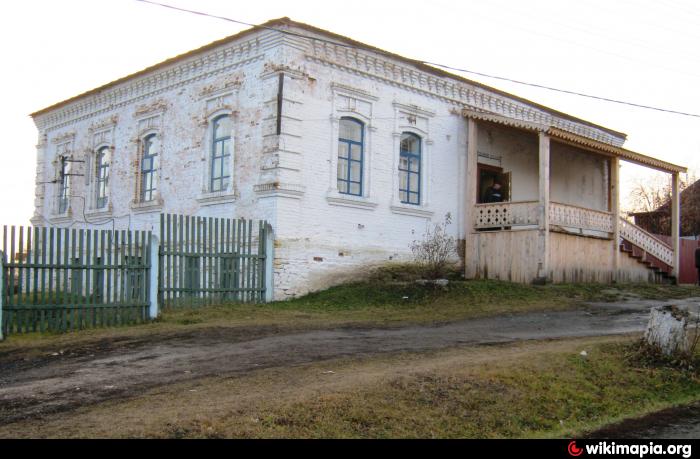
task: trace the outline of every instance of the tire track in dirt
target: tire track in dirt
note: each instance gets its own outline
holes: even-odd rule
[[[242,374],[265,368],[290,366],[351,356],[356,357],[403,352],[416,352],[436,350],[452,347],[507,343],[517,341],[615,335],[642,331],[648,318],[648,308],[609,304],[592,306],[585,310],[526,314],[478,319],[439,325],[381,329],[346,328],[297,332],[283,332],[273,327],[252,329],[230,328],[212,328],[165,336],[154,335],[146,338],[102,340],[65,349],[61,352],[19,359],[7,354],[0,356],[0,423],[8,423],[72,409],[106,400],[131,397],[150,388],[207,377]]]

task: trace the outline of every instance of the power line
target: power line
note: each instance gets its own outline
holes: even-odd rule
[[[477,75],[485,77],[533,87],[568,94],[619,104],[669,113],[692,117],[700,118],[700,114],[695,114],[640,104],[624,101],[598,96],[548,86],[539,84],[526,82],[509,78],[497,76],[469,70],[457,68],[441,64],[424,62],[426,64],[451,70],[461,72]]]
[[[608,49],[603,49],[573,40],[565,36],[543,33],[541,28],[531,28],[523,26],[523,23],[530,24],[537,23],[538,17],[531,14],[532,7],[525,10],[517,9],[517,13],[521,19],[528,16],[532,21],[521,21],[516,23],[510,22],[509,26],[525,31],[527,33],[553,39],[559,42],[566,42],[578,47],[589,49],[593,51],[633,62],[642,63],[646,67],[654,67],[678,73],[697,78],[700,78],[700,75],[693,74],[677,68],[660,65],[656,62],[650,62],[650,59],[639,59],[629,55],[612,52]],[[595,39],[603,39],[609,41],[613,40],[617,43],[627,43],[633,46],[637,46],[642,48],[647,52],[651,49],[663,54],[666,57],[673,55],[677,56],[676,61],[680,60],[684,63],[689,61],[696,62],[700,62],[694,57],[690,57],[684,52],[677,52],[673,49],[663,48],[665,49],[657,48],[639,41],[633,42],[620,36],[611,36],[574,25],[570,22],[553,19],[548,24],[582,32],[590,35]],[[470,10],[471,14],[477,13]],[[499,5],[503,8],[505,5]],[[516,7],[512,5],[511,9]]]
[[[636,103],[568,90],[519,80],[451,66],[418,59],[411,59],[412,61],[435,67],[512,83],[591,99],[639,108],[690,117],[700,118],[700,114],[685,112]],[[287,35],[356,50],[363,50],[360,47],[353,45],[319,37],[313,37],[299,33],[267,26],[255,24],[230,18],[156,2],[149,0],[135,0],[137,1],[192,14],[221,20],[260,29],[270,30]],[[372,51],[391,57],[395,57],[389,53],[372,47]]]

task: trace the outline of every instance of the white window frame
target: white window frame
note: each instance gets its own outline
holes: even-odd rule
[[[214,205],[222,203],[231,202],[236,199],[236,190],[235,183],[236,179],[235,168],[237,160],[237,128],[236,130],[237,122],[236,114],[231,108],[221,108],[210,113],[206,117],[206,127],[202,144],[203,147],[201,157],[202,166],[201,183],[201,192],[197,200],[201,205]],[[230,143],[231,158],[228,171],[230,178],[226,189],[218,191],[211,191],[211,175],[212,173],[214,121],[221,116],[228,116],[231,122]]]
[[[393,137],[393,159],[391,212],[399,214],[427,218],[431,218],[434,214],[431,197],[432,185],[432,149],[433,141],[430,136],[431,119],[435,116],[435,112],[412,105],[394,102],[395,122]],[[405,133],[413,134],[421,138],[421,170],[420,193],[421,200],[419,204],[410,204],[401,202],[399,190],[400,180],[399,168],[400,160],[401,137]]]
[[[378,98],[362,90],[338,84],[332,84],[333,95],[332,112],[330,117],[331,129],[331,143],[329,159],[330,168],[329,175],[329,186],[326,198],[330,205],[343,206],[371,210],[377,207],[372,185],[373,139],[377,129],[373,125],[373,116],[374,106]],[[362,184],[362,196],[357,196],[340,193],[338,189],[338,179],[337,175],[339,147],[339,127],[341,118],[353,118],[363,123],[364,132]]]
[[[163,207],[163,203],[162,192],[164,183],[162,179],[163,177],[164,155],[166,151],[166,138],[163,126],[163,120],[166,108],[162,101],[157,101],[149,105],[137,108],[135,115],[138,127],[136,136],[132,141],[136,148],[136,159],[135,163],[137,167],[135,176],[135,180],[132,184],[134,192],[134,196],[130,206],[132,211],[136,213],[147,213],[160,211]],[[141,202],[142,163],[144,150],[144,139],[154,133],[159,140],[160,148],[156,162],[156,173],[154,178],[156,182],[156,190],[152,201]]]
[[[399,194],[398,199],[401,204],[407,204],[419,208],[427,198],[422,194],[425,188],[424,185],[426,179],[425,174],[425,149],[426,147],[424,137],[412,131],[403,131],[399,137],[399,161],[397,167],[397,172],[399,180],[397,185],[398,187],[397,191]],[[409,136],[418,139],[418,173],[418,188],[417,192],[418,196],[418,202],[416,203],[405,202],[401,200],[401,172],[400,168],[401,154],[401,143],[404,136]],[[411,195],[416,193],[410,191],[410,182],[408,182],[406,191],[408,200],[410,201]],[[406,170],[407,177],[410,181],[410,176],[417,173]],[[411,155],[415,156],[415,154],[408,152]]]
[[[160,196],[161,186],[160,176],[161,174],[161,164],[163,149],[162,139],[157,131],[151,130],[141,134],[139,141],[138,182],[138,194],[137,199],[140,204],[151,204],[158,201]],[[159,142],[156,144],[159,148],[154,156],[152,171],[153,175],[152,185],[156,188],[153,192],[150,200],[144,200],[143,179],[143,161],[146,155],[146,139],[153,137]]]
[[[72,194],[75,183],[73,176],[68,176],[67,205],[64,212],[60,212],[61,189],[63,185],[61,181],[63,164],[64,159],[69,161],[73,160],[73,147],[75,138],[75,134],[68,134],[54,139],[55,147],[54,161],[53,161],[55,173],[55,180],[54,195],[52,201],[51,219],[52,223],[61,223],[66,219],[70,219],[72,212]],[[73,162],[67,162],[68,168],[67,173],[73,173]]]
[[[58,185],[56,199],[56,215],[61,216],[69,214],[71,210],[72,202],[71,196],[73,187],[71,157],[68,155],[58,157]],[[64,200],[65,198],[65,209],[61,209]],[[65,197],[64,194],[64,187],[65,189]]]
[[[90,179],[88,206],[89,208],[87,213],[91,214],[102,213],[107,213],[111,212],[111,187],[114,157],[114,147],[107,143],[103,143],[94,148],[90,156],[89,171]],[[97,160],[99,152],[103,149],[107,149],[109,153],[108,163],[109,171],[108,180],[106,190],[106,203],[104,207],[98,208],[97,198],[99,173]]]

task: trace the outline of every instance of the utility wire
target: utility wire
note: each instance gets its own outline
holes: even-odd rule
[[[689,117],[700,118],[700,114],[679,111],[625,101],[558,88],[485,73],[417,59],[409,59],[415,62],[435,67],[484,77],[526,86],[607,102]],[[363,50],[357,46],[328,39],[310,36],[299,33],[251,23],[230,18],[156,2],[149,0],[136,0],[136,1],[205,17],[212,18],[260,29],[270,30],[287,35],[356,50]],[[389,53],[372,47],[372,51],[391,57],[396,57]]]
[[[604,101],[619,104],[674,114],[692,117],[700,118],[700,114],[689,113],[640,104],[624,101],[598,96],[543,85],[502,77],[464,69],[457,68],[441,64],[424,62],[426,64],[447,69],[454,71],[462,72],[513,83],[563,93]]]
[[[522,24],[538,24],[538,17],[531,14],[532,8],[525,10],[510,6],[521,20],[515,23],[509,22],[510,27],[517,28],[528,33],[552,39],[561,42],[566,42],[578,47],[592,50],[596,52],[642,64],[646,67],[654,67],[700,79],[700,76],[675,67],[661,65],[655,60],[648,58],[643,59],[637,58],[626,53],[622,54],[611,51],[608,47],[602,48],[595,46],[591,46],[589,38],[585,42],[569,39],[569,34],[556,34],[556,26],[586,34],[596,41],[614,42],[620,44],[626,43],[631,46],[641,48],[647,54],[651,51],[655,51],[664,57],[675,56],[674,62],[685,64],[692,62],[700,63],[696,56],[690,56],[685,52],[666,47],[662,48],[655,47],[652,43],[647,43],[636,40],[632,37],[625,38],[626,34],[620,34],[612,36],[600,32],[605,30],[598,26],[597,31],[576,25],[566,21],[554,20],[550,22],[555,33],[551,34],[543,33],[540,27],[530,28]],[[502,9],[507,6],[496,2]],[[700,40],[700,35],[693,36]],[[523,22],[522,18],[530,18]],[[611,15],[616,14],[612,10]],[[686,34],[690,32],[686,30]]]

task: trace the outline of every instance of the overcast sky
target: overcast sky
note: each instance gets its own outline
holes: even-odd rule
[[[409,57],[590,94],[693,113],[700,113],[700,3],[692,0],[544,0],[518,1],[509,0],[351,1],[291,1],[161,0],[161,2],[255,23],[285,16]],[[0,21],[0,43],[3,57],[0,114],[3,137],[2,162],[0,169],[0,224],[27,224],[33,212],[36,130],[27,114],[163,60],[247,28],[223,21],[177,12],[131,0],[24,0],[5,4]],[[628,134],[627,148],[700,170],[700,118],[685,117],[586,99],[464,74],[468,77],[571,114]],[[623,167],[623,200],[633,181],[648,177],[649,171],[632,165]]]

